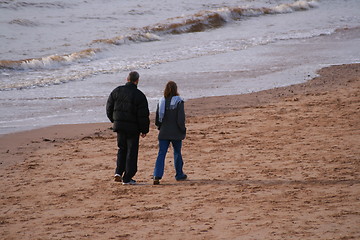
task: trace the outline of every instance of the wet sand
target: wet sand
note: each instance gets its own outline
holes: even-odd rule
[[[157,153],[157,131],[152,120],[150,134],[140,141],[139,169],[135,178],[139,184],[135,186],[125,186],[113,181],[116,150],[116,136],[110,129],[111,123],[63,125],[0,136],[0,159],[1,198],[0,239],[248,239],[360,239],[360,63],[326,68],[319,71],[320,76],[306,83],[249,94],[233,96],[215,97],[192,100],[185,102],[188,132],[183,144],[184,169],[190,179],[186,182],[175,182],[171,148],[166,161],[165,175],[159,186],[152,185],[151,177]]]

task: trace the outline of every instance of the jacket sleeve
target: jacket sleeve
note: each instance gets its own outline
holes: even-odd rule
[[[141,93],[140,96],[140,98],[137,107],[137,118],[139,130],[141,133],[146,134],[149,132],[150,119],[149,118],[150,113],[149,112],[148,103],[145,95]]]
[[[180,102],[177,108],[178,112],[177,117],[177,124],[179,128],[182,133],[186,133],[185,121],[185,117],[184,102],[182,102],[184,101]]]
[[[114,122],[113,116],[114,106],[114,100],[112,94],[113,93],[111,93],[108,98],[106,106],[106,112],[108,119],[112,122]]]

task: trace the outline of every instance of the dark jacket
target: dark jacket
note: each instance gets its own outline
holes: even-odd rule
[[[113,130],[116,132],[125,132],[129,134],[136,134],[143,133],[145,134],[149,132],[149,112],[148,103],[145,95],[141,91],[137,89],[137,85],[128,81],[125,85],[115,88],[111,93],[107,101],[106,110],[107,116],[112,123],[113,121]]]
[[[163,119],[162,122],[159,122],[159,104],[157,107],[155,123],[158,127],[159,131],[158,139],[163,140],[181,140],[185,139],[186,134],[185,119],[184,103],[183,101],[179,102],[176,108],[174,109],[170,109],[170,104],[171,98],[167,98],[165,103],[165,114]]]

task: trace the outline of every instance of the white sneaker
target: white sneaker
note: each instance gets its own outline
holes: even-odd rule
[[[121,184],[126,185],[136,185],[136,181],[132,179],[128,182],[124,182]]]

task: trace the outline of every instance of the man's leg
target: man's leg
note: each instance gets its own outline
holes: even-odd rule
[[[131,135],[127,136],[126,142],[127,144],[127,150],[126,161],[125,172],[123,178],[123,182],[126,183],[130,181],[135,175],[137,171],[138,152],[139,146],[139,134],[135,134],[137,135]]]
[[[117,156],[117,166],[115,172],[115,174],[122,176],[125,170],[126,163],[127,147],[126,134],[118,131],[117,136],[118,151]]]

